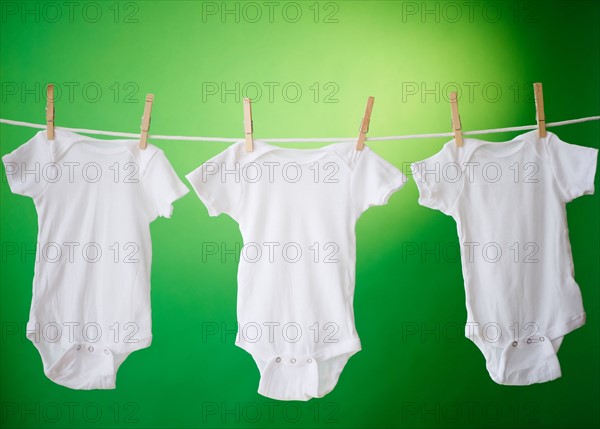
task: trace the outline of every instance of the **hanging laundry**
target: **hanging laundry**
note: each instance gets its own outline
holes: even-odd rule
[[[349,358],[362,348],[354,323],[353,301],[355,282],[356,241],[355,224],[361,214],[371,206],[386,204],[390,195],[404,185],[406,178],[399,170],[377,155],[368,146],[358,152],[355,142],[333,144],[319,149],[284,149],[254,140],[253,152],[246,152],[243,141],[233,145],[186,176],[212,216],[226,213],[238,222],[244,243],[238,270],[238,333],[235,344],[252,355],[261,373],[258,392],[266,397],[283,400],[307,400],[325,395],[332,390]]]
[[[137,140],[99,140],[56,128],[54,140],[48,140],[44,131],[40,131],[29,141],[3,157],[9,185],[13,193],[31,197],[35,203],[39,227],[32,302],[26,334],[40,352],[46,376],[58,384],[75,389],[115,389],[117,369],[131,352],[150,346],[151,340],[150,273],[152,248],[149,224],[159,216],[171,218],[173,202],[189,191],[179,179],[162,151],[151,144],[144,150],[139,150]]]
[[[575,281],[565,204],[580,196],[593,193],[598,149],[564,143],[553,132],[541,139],[536,131],[530,131],[504,143],[493,143],[467,137],[462,148],[453,140],[445,144],[441,151],[428,159],[412,164],[412,172],[420,192],[419,203],[453,217],[456,222],[460,244],[467,310],[466,336],[474,342],[484,355],[488,372],[496,384],[525,385],[550,381],[562,375],[556,354],[565,335],[584,324],[585,316],[580,289]]]

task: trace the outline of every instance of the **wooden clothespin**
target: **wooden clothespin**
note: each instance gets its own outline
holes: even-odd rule
[[[244,121],[245,143],[245,148],[247,152],[253,152],[253,125],[251,103],[251,98],[244,98],[243,103],[244,101]]]
[[[147,146],[148,133],[150,128],[152,107],[154,96],[153,94],[148,94],[146,97],[144,111],[141,122],[141,132],[139,146],[140,149],[145,150]]]
[[[364,147],[364,143],[366,138],[366,134],[368,133],[371,116],[374,102],[374,97],[369,95],[367,103],[365,114],[361,123],[356,148],[358,151],[362,151]]]
[[[47,93],[46,114],[47,132],[47,136],[48,140],[54,140],[54,128],[55,118],[54,95],[54,84],[47,84]]]
[[[452,118],[452,126],[454,134],[455,142],[458,147],[463,147],[463,141],[461,121],[458,109],[457,92],[451,92],[450,95],[451,110]]]
[[[546,137],[546,124],[544,108],[543,89],[542,83],[534,83],[534,93],[536,108],[536,117],[538,129],[538,133],[539,137]]]

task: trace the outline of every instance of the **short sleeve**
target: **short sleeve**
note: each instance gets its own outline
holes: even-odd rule
[[[419,192],[419,197],[418,202],[423,206],[438,210],[448,215],[451,215],[451,211],[462,190],[463,182],[463,176],[462,171],[455,148],[455,144],[451,142],[446,144],[440,152],[424,160],[417,162],[411,164],[411,171]]]
[[[594,181],[597,163],[598,149],[571,144],[566,143],[562,141],[553,133],[548,133],[547,142],[547,148],[555,179],[562,195],[563,201],[568,202],[580,196],[594,193]]]
[[[40,195],[46,187],[47,182],[44,178],[44,173],[48,164],[52,162],[50,144],[45,137],[45,131],[40,131],[31,139],[10,153],[3,156],[2,159],[5,169],[8,183],[10,188],[13,193],[34,198]]]
[[[210,216],[216,216],[224,213],[236,219],[242,196],[242,184],[240,174],[239,149],[239,144],[234,144],[224,151],[204,163],[196,169],[185,176],[187,178],[200,199],[206,207]]]
[[[407,180],[406,176],[397,168],[379,156],[366,145],[362,151],[354,151],[356,155],[354,170],[352,174],[352,194],[354,203],[359,214],[372,206],[382,205],[386,204],[390,196],[404,185]]]
[[[142,182],[150,204],[153,213],[157,216],[161,216],[166,218],[170,218],[172,214],[172,203],[190,191],[179,178],[162,150],[156,148],[156,152],[149,161],[142,178]]]

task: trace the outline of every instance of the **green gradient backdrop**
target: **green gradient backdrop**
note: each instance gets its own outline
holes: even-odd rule
[[[257,85],[264,93],[254,104],[255,137],[344,137],[356,135],[367,96],[376,96],[370,136],[449,131],[450,121],[446,95],[454,81],[463,90],[460,106],[465,130],[534,124],[531,82],[543,81],[548,121],[599,115],[599,2],[566,1],[473,3],[471,16],[466,2],[281,2],[270,21],[267,3],[212,2],[80,2],[71,19],[63,2],[3,2],[1,29],[2,117],[39,123],[44,121],[44,85],[51,81],[64,90],[76,86],[57,101],[57,125],[132,132],[138,130],[145,93],[156,94],[151,130],[157,134],[242,137],[242,86],[256,99]],[[326,397],[306,403],[275,402],[256,394],[260,374],[249,354],[234,346],[237,263],[232,256],[202,258],[203,243],[225,243],[230,249],[241,239],[236,224],[228,217],[209,218],[200,201],[192,193],[176,203],[173,220],[159,219],[152,224],[153,249],[152,290],[154,341],[150,348],[130,355],[119,371],[116,390],[82,392],[59,387],[44,376],[38,351],[23,337],[30,304],[34,259],[6,254],[6,242],[32,247],[37,239],[36,214],[32,200],[11,194],[2,171],[1,395],[3,427],[354,427],[599,427],[600,365],[599,194],[578,199],[567,206],[576,272],[588,317],[587,325],[567,336],[559,353],[564,377],[553,382],[525,387],[500,386],[491,381],[478,348],[460,334],[467,315],[459,260],[409,254],[407,247],[451,249],[457,245],[456,226],[451,218],[418,205],[414,181],[392,197],[387,206],[370,209],[357,223],[358,253],[355,313],[364,349],[350,360],[335,390]],[[155,142],[166,154],[181,177],[226,147],[226,143]],[[445,139],[369,143],[376,152],[400,168],[438,152]],[[598,148],[600,126],[595,122],[553,129],[564,141]],[[34,135],[35,130],[1,125],[1,155],[13,150]],[[225,83],[232,93],[205,94],[212,84]],[[240,10],[240,17],[206,13],[225,8]],[[269,82],[278,85],[271,100],[267,93]],[[220,333],[203,337],[203,330],[216,327]],[[489,136],[500,142],[516,134]],[[263,17],[253,22],[257,5]],[[298,7],[303,15],[294,24]],[[293,88],[303,90],[298,100]]]

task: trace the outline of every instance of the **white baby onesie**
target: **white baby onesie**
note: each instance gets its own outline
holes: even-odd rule
[[[525,385],[553,380],[562,375],[556,354],[565,335],[586,323],[580,288],[575,281],[566,214],[566,203],[584,194],[593,194],[598,149],[567,144],[550,132],[542,139],[535,130],[503,143],[493,143],[467,138],[461,148],[452,141],[448,142],[439,153],[423,161],[412,164],[412,171],[420,193],[419,203],[453,217],[456,222],[460,244],[468,319],[465,333],[478,347],[484,355],[488,372],[496,384]]]
[[[151,340],[150,273],[152,251],[149,224],[158,216],[171,217],[172,202],[189,191],[179,179],[162,151],[151,144],[142,151],[135,140],[100,140],[57,129],[54,140],[48,141],[45,131],[40,131],[30,140],[3,158],[11,192],[33,198],[38,216],[38,238],[32,300],[26,335],[40,352],[46,376],[58,384],[75,389],[115,389],[116,374],[120,365],[131,352],[150,346]]]
[[[212,216],[226,213],[238,223],[244,241],[238,271],[238,333],[235,343],[252,355],[261,373],[258,392],[267,397],[282,400],[308,400],[313,397],[322,397],[333,389],[349,357],[362,348],[354,324],[353,306],[356,249],[355,224],[361,213],[371,206],[385,204],[391,194],[405,183],[406,177],[396,168],[378,156],[367,146],[360,152],[356,150],[355,143],[337,143],[318,149],[283,149],[256,140],[254,152],[247,152],[242,142],[233,145],[186,176]]]

